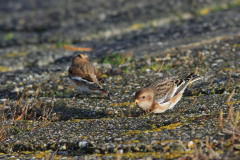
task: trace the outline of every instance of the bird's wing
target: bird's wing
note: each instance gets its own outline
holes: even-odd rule
[[[95,68],[94,69],[94,74],[95,74],[98,81],[102,83],[106,83],[105,82],[103,78],[101,73]]]
[[[175,92],[174,96],[181,92],[184,92],[185,89],[189,84],[194,82],[195,81],[202,79],[202,77],[193,73],[191,73],[191,74],[187,76],[187,77],[183,79],[175,80],[175,84],[177,88]]]
[[[80,69],[75,67],[70,67],[68,70],[68,75],[71,80],[73,76],[74,77],[78,77],[82,79],[87,81],[88,82],[94,82],[91,76],[83,71],[83,70]]]
[[[154,91],[155,95],[155,101],[159,103],[159,104],[164,102],[167,99],[169,99],[169,97],[172,97],[174,93],[175,89],[174,85],[174,81],[170,79],[169,79],[165,78],[167,79],[162,79],[155,81],[148,85],[146,86],[152,89]]]
[[[100,89],[104,88],[100,85],[99,84],[97,79],[95,75],[94,77],[94,74],[87,74],[83,72],[85,71],[78,68],[72,67],[70,67],[68,71],[68,74],[69,78],[73,80],[74,81],[85,84],[86,85],[90,88],[95,89]]]
[[[160,79],[153,82],[147,85],[146,88],[148,87],[152,89],[155,93],[155,101],[159,103],[165,103],[169,101],[175,96],[179,93],[184,91],[187,85],[193,82],[201,79],[201,76],[192,73],[185,78],[186,79],[181,79],[173,80],[174,77],[169,77],[164,79]]]
[[[171,88],[169,88],[169,92],[166,96],[163,102],[161,103],[169,102],[176,94],[177,96],[176,92],[180,90],[178,89],[183,85],[185,84],[185,81],[181,80],[171,80],[171,84],[172,84]]]
[[[91,89],[95,90],[96,89],[103,90],[102,86],[99,85],[93,82],[89,82],[79,77],[71,77],[71,80],[75,81],[74,82],[83,84],[87,86]]]

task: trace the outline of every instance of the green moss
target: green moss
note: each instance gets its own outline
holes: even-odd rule
[[[154,129],[148,130],[143,131],[139,130],[128,131],[127,134],[128,135],[136,134],[147,133],[151,131],[152,132],[158,132],[166,129],[171,130],[176,129],[178,127],[182,127],[180,126],[185,125],[189,123],[183,123],[185,124],[179,123],[174,123],[166,126],[164,126],[157,128],[155,127]],[[125,132],[124,134],[126,134]]]
[[[140,23],[136,23],[134,24],[130,27],[134,30],[136,30],[144,28],[144,25]]]
[[[158,62],[156,61],[151,67],[152,70],[159,70],[160,68],[160,66]]]
[[[236,7],[240,5],[240,0],[236,0],[236,1],[223,4],[213,6],[209,6],[211,7],[201,9],[199,13],[201,15],[205,15],[211,12],[220,11],[231,8]]]
[[[101,59],[101,63],[106,63],[115,64],[119,65],[127,62],[130,62],[132,58],[132,55],[130,54],[126,55],[128,54],[122,54],[118,52],[115,53],[110,55],[108,55],[104,56],[102,60]]]
[[[124,73],[129,73],[130,69],[130,67],[126,67],[124,70]]]
[[[240,103],[240,101],[230,101],[229,104],[236,104]],[[225,104],[227,104],[226,102]]]
[[[156,128],[157,127],[156,124],[152,123],[148,124],[149,129],[152,130]]]
[[[0,66],[0,72],[5,72],[9,71],[9,68],[2,66]]]
[[[167,64],[163,66],[162,69],[163,70],[170,70],[171,69],[171,65],[167,65]]]
[[[5,55],[5,57],[9,57],[8,58],[16,56],[24,56],[28,54],[29,53],[21,52],[19,53],[10,53]]]
[[[201,92],[199,92],[198,97],[202,96],[201,95]]]
[[[8,33],[3,36],[3,40],[6,41],[8,41],[14,39],[15,35],[14,37],[14,33],[10,33],[12,32]]]
[[[147,71],[145,70],[149,68],[146,67],[142,67],[141,70],[141,71],[145,72],[143,71]]]
[[[67,45],[71,44],[67,42],[57,42],[56,45],[57,48],[63,48],[65,46],[63,45],[69,44]]]
[[[93,155],[100,157],[105,156],[109,157],[107,156],[112,156],[117,158],[118,160],[118,158],[131,159],[136,159],[143,158],[144,160],[144,157],[148,157],[148,156],[159,159],[159,158],[164,157],[166,159],[172,159],[177,158],[183,156],[187,156],[191,154],[193,154],[194,151],[190,150],[188,151],[178,151],[162,153],[158,152],[131,152],[120,154],[121,153],[104,154],[95,154]]]

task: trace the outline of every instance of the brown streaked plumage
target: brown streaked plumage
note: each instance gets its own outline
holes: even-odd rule
[[[105,83],[101,73],[89,62],[89,60],[88,56],[83,54],[80,54],[72,58],[71,59],[71,65],[69,69],[68,70],[68,76],[70,80],[74,85],[76,88],[80,90],[82,95],[85,93],[88,94],[94,93],[97,94],[102,94],[110,99],[112,98],[111,93],[109,93],[107,89],[100,85],[100,83],[106,84]]]
[[[144,111],[155,113],[160,113],[164,112],[169,109],[172,109],[175,105],[181,98],[184,91],[188,85],[196,81],[201,79],[202,77],[193,73],[189,74],[185,79],[180,79],[174,80],[173,77],[162,79],[157,80],[149,84],[144,88],[140,90],[135,93],[135,103]]]

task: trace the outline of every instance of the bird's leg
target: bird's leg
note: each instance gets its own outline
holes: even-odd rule
[[[162,120],[163,118],[167,119],[166,116],[165,117],[162,113],[161,116]]]
[[[81,98],[85,98],[83,96],[83,92],[81,90],[81,97]],[[80,95],[80,94],[77,94],[76,97],[79,97]]]
[[[87,92],[87,98],[89,99],[91,94],[88,94]]]
[[[149,113],[150,121],[152,121],[153,116],[154,118],[154,113],[152,111],[148,111],[151,113]]]
[[[83,95],[81,94],[76,94],[76,97],[79,98],[83,98]]]

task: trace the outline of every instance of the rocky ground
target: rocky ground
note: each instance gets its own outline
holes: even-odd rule
[[[51,0],[47,2],[34,0],[30,2],[24,0],[12,1],[0,1],[0,115],[0,159],[145,159],[240,159],[240,125],[239,121],[240,85],[240,4],[239,0],[207,0],[197,1],[191,0],[146,1],[142,0],[120,1],[76,1],[72,0],[66,1]],[[183,97],[174,109],[161,114],[155,114],[143,113],[134,103],[134,94],[138,90],[159,77],[174,76],[187,71],[196,72],[203,76],[203,80],[195,83],[188,87]],[[98,95],[78,96],[78,91],[68,83],[67,72],[69,65],[70,58],[79,53],[88,54],[91,62],[102,72],[109,89],[114,94],[114,100],[110,100]]]

